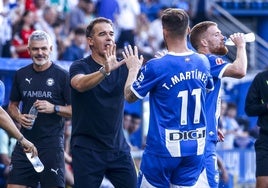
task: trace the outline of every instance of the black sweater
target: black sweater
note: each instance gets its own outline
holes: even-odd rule
[[[267,130],[264,132],[268,131],[268,70],[267,70],[257,74],[252,82],[247,94],[245,104],[245,111],[248,116],[258,116],[258,118],[257,125],[263,130]]]

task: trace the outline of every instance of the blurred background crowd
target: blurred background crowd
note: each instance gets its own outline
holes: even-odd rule
[[[163,48],[163,40],[160,21],[161,11],[168,7],[177,7],[186,10],[189,14],[193,24],[203,19],[205,15],[210,12],[209,7],[209,0],[206,4],[204,0],[197,1],[177,0],[0,0],[0,57],[25,58],[29,57],[26,48],[28,36],[36,29],[42,29],[49,33],[54,43],[54,48],[52,58],[54,60],[63,60],[72,61],[90,53],[85,41],[84,32],[85,27],[93,18],[101,16],[111,19],[114,22],[116,34],[117,47],[119,51],[125,44],[137,45],[141,52],[149,56],[153,53]]]

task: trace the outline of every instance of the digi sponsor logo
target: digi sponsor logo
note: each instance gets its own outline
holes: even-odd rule
[[[195,140],[201,138],[205,138],[206,134],[206,130],[204,129],[202,130],[194,130],[181,132],[179,131],[175,132],[175,131],[169,133],[169,140],[172,141],[190,140]]]

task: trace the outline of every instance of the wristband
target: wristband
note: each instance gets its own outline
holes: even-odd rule
[[[108,77],[110,75],[110,71],[108,74],[104,69],[104,67],[102,67],[98,70],[104,75],[102,76]]]

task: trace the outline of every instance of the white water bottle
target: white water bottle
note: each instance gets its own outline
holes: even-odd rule
[[[30,161],[34,168],[36,172],[40,173],[41,172],[44,170],[44,166],[42,162],[41,161],[38,156],[33,157],[32,159],[31,155],[32,157],[32,153],[26,153],[26,155],[29,161]]]
[[[36,107],[34,106],[32,106],[28,113],[30,116],[31,114],[31,119],[32,123],[31,126],[30,126],[26,129],[31,130],[33,126],[38,113],[38,111]]]
[[[244,36],[245,42],[254,42],[255,40],[255,34],[251,32],[252,33],[245,34]],[[234,46],[235,45],[231,39],[229,37],[227,40],[226,38],[225,45],[230,46]]]

